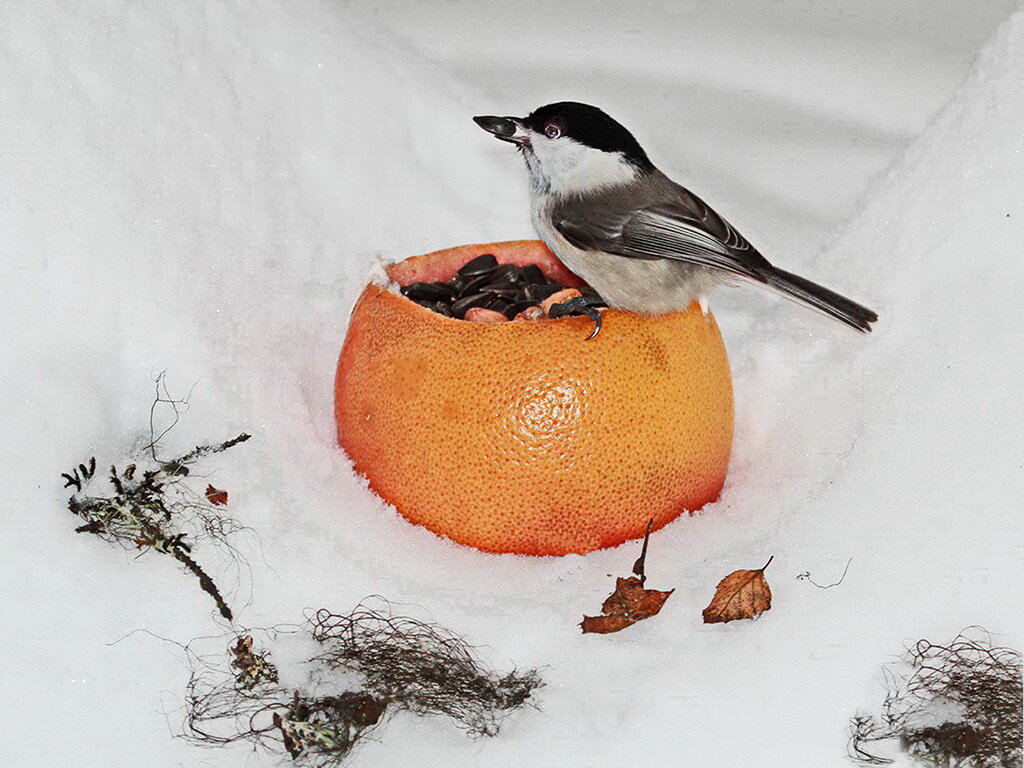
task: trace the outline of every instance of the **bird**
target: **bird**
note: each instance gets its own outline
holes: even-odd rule
[[[766,287],[832,317],[861,332],[868,332],[879,317],[874,311],[823,286],[774,266],[738,231],[699,197],[658,170],[631,132],[598,107],[566,100],[537,108],[526,117],[475,116],[473,121],[498,139],[515,145],[524,158],[529,180],[532,220],[536,231],[553,253],[600,296],[584,295],[558,305],[552,315],[587,314],[595,321],[592,339],[601,329],[600,305],[638,313],[655,315],[684,310],[697,300],[704,309],[709,290],[723,283],[749,282]]]

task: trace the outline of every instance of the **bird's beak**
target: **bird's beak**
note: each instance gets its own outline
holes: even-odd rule
[[[523,123],[522,119],[513,117],[477,116],[472,119],[483,129],[501,140],[517,144],[524,145],[529,143],[529,133]]]

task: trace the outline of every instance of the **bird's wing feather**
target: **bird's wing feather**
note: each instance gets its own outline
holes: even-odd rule
[[[762,255],[728,223],[695,196],[689,195],[676,201],[616,213],[604,209],[599,218],[581,207],[568,206],[559,211],[555,221],[556,228],[571,244],[584,250],[598,250],[631,258],[676,260],[723,270],[733,274],[762,281],[764,272],[772,268]]]

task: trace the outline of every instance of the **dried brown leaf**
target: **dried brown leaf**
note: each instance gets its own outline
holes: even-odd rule
[[[770,588],[764,576],[764,571],[772,561],[773,557],[759,570],[738,570],[730,574],[720,581],[712,601],[703,611],[703,623],[727,622],[740,619],[751,619],[770,609],[772,596]]]
[[[220,506],[228,503],[228,491],[218,489],[211,485],[208,485],[205,493],[208,501],[212,504]]]
[[[618,577],[616,585],[616,590],[603,602],[602,611],[605,615],[595,617],[585,616],[580,625],[584,633],[609,633],[619,631],[641,620],[657,614],[674,590],[662,591],[645,589],[640,578],[634,577]]]

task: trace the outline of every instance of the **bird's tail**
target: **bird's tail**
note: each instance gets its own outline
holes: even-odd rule
[[[775,268],[764,277],[767,285],[787,297],[801,302],[862,332],[872,331],[871,323],[877,321],[878,315],[873,311],[824,287],[799,276]]]

